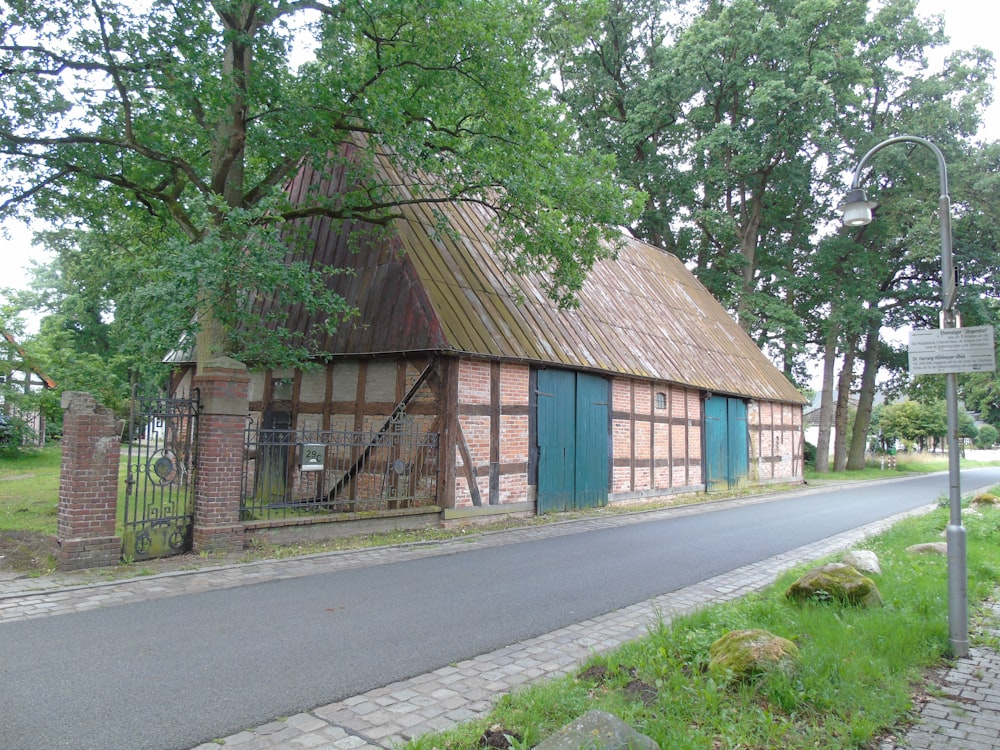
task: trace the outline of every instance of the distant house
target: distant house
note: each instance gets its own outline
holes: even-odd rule
[[[250,399],[254,432],[247,451],[248,518],[303,502],[349,511],[434,507],[445,522],[498,515],[542,513],[630,500],[774,482],[793,483],[803,480],[803,398],[675,256],[628,236],[617,259],[597,262],[580,293],[578,309],[560,311],[535,278],[513,274],[495,252],[488,208],[469,202],[430,206],[418,201],[404,205],[388,232],[366,232],[363,223],[339,225],[319,216],[308,220],[314,267],[351,268],[352,275],[330,275],[329,286],[359,308],[360,316],[319,340],[317,368],[254,371]],[[332,191],[344,174],[322,177],[306,165],[288,187],[295,201],[316,189]],[[297,308],[286,311],[285,326],[298,331],[319,330],[324,318]],[[384,179],[409,199],[407,184],[386,156],[381,164]],[[179,391],[190,389],[190,367],[176,382]],[[442,215],[451,231],[440,231]]]
[[[6,399],[4,390],[20,393],[31,393],[46,389],[52,389],[57,386],[53,380],[42,373],[35,367],[13,335],[4,330],[0,330],[3,339],[0,343],[0,362],[2,366],[0,373],[0,382],[7,387],[0,390],[0,410],[5,416],[19,420],[28,428],[25,439],[28,444],[43,446],[46,438],[46,426],[44,417],[38,409],[24,408],[11,399]]]

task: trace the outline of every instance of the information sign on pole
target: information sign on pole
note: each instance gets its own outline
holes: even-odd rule
[[[908,350],[910,375],[938,374],[995,371],[994,337],[992,325],[975,327],[917,330],[911,331]]]

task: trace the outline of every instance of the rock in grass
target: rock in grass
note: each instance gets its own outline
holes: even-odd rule
[[[714,642],[709,649],[710,658],[709,669],[710,674],[718,679],[734,678],[739,680],[746,679],[774,670],[791,671],[799,658],[799,649],[793,642],[762,629],[744,629],[729,632]]]
[[[640,734],[619,718],[604,711],[593,710],[587,712],[535,746],[535,750],[659,750],[657,743],[647,736]]]
[[[848,552],[842,557],[841,562],[854,568],[862,574],[868,574],[879,575],[881,572],[878,556],[873,552],[868,550],[853,550]]]
[[[906,550],[908,553],[916,555],[938,555],[947,556],[947,542],[930,542],[911,545]]]
[[[786,591],[786,597],[799,601],[829,601],[866,607],[882,606],[882,598],[873,580],[863,575],[852,566],[842,563],[828,563],[809,571],[792,584]]]

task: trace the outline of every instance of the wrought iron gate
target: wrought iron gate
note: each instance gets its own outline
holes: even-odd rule
[[[196,459],[199,394],[195,388],[189,398],[172,398],[164,396],[143,396],[134,388],[128,429],[128,461],[123,536],[123,558],[138,560],[169,556],[191,550],[194,497],[193,473]]]

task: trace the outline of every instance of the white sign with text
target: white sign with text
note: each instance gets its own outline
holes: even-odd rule
[[[994,334],[992,326],[975,326],[977,327],[918,330],[911,331],[909,341],[909,375],[916,375],[995,371]]]

